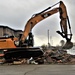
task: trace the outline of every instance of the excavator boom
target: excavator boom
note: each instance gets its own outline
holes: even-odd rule
[[[41,14],[37,14],[29,19],[25,27],[25,29],[21,39],[22,41],[23,43],[24,41],[28,35],[30,31],[37,23],[50,16],[58,12],[59,11],[58,8],[56,8],[54,9]]]

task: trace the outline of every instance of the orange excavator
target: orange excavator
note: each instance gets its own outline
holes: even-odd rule
[[[34,26],[41,21],[47,18],[48,17],[49,17],[54,14],[59,12],[60,18],[60,22],[61,32],[59,31],[56,32],[62,36],[62,37],[66,39],[66,43],[63,47],[64,49],[67,48],[68,48],[68,49],[73,47],[73,43],[71,42],[72,36],[71,28],[69,18],[67,14],[67,12],[65,4],[61,1],[57,3],[50,7],[48,7],[48,8],[44,10],[39,13],[33,15],[27,22],[25,26],[25,28],[23,34],[21,35],[20,36],[18,40],[15,40],[14,37],[2,38],[0,40],[0,46],[1,50],[5,51],[4,52],[4,55],[5,59],[21,58],[24,58],[37,57],[41,55],[43,55],[43,53],[41,49],[39,48],[35,48],[33,47],[34,43],[33,35],[31,31]],[[54,7],[56,5],[59,4],[59,7],[53,8],[52,10],[52,7]]]

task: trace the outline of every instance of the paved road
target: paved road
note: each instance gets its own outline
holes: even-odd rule
[[[75,65],[0,65],[0,75],[75,75]]]

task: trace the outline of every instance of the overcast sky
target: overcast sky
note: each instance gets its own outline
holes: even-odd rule
[[[60,1],[61,0],[0,0],[0,25],[8,26],[14,29],[19,29],[24,30],[25,25],[28,20],[30,19],[32,15],[40,12],[48,7],[49,7],[56,3]],[[39,45],[38,46],[43,44],[47,44],[48,41],[47,32],[49,28],[50,35],[51,41],[50,39],[51,44],[56,45],[58,45],[60,41],[61,40],[63,39],[60,35],[55,32],[58,30],[60,30],[60,26],[59,21],[60,21],[58,13],[54,15],[53,15],[42,21],[35,26],[32,31],[35,39],[34,38],[35,44],[35,45]],[[75,0],[62,0],[66,6],[67,8],[68,15],[70,20],[70,22],[72,29],[73,37],[72,41],[75,42],[75,28],[74,30],[75,26],[75,23],[74,18],[75,20],[74,16],[75,18],[75,7],[74,9],[75,5]]]

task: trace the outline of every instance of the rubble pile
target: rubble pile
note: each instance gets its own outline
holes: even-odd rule
[[[47,63],[53,63],[51,64],[55,63],[53,64],[57,63],[61,63],[66,64],[64,63],[69,64],[75,64],[75,55],[72,55],[68,54],[66,50],[46,50],[44,54],[45,59]]]
[[[44,50],[44,55],[36,58],[33,58],[31,61],[32,56],[30,59],[26,59],[29,61],[27,64],[75,64],[75,55],[68,54],[66,50],[56,49],[51,49],[53,50],[49,49],[45,51]]]

